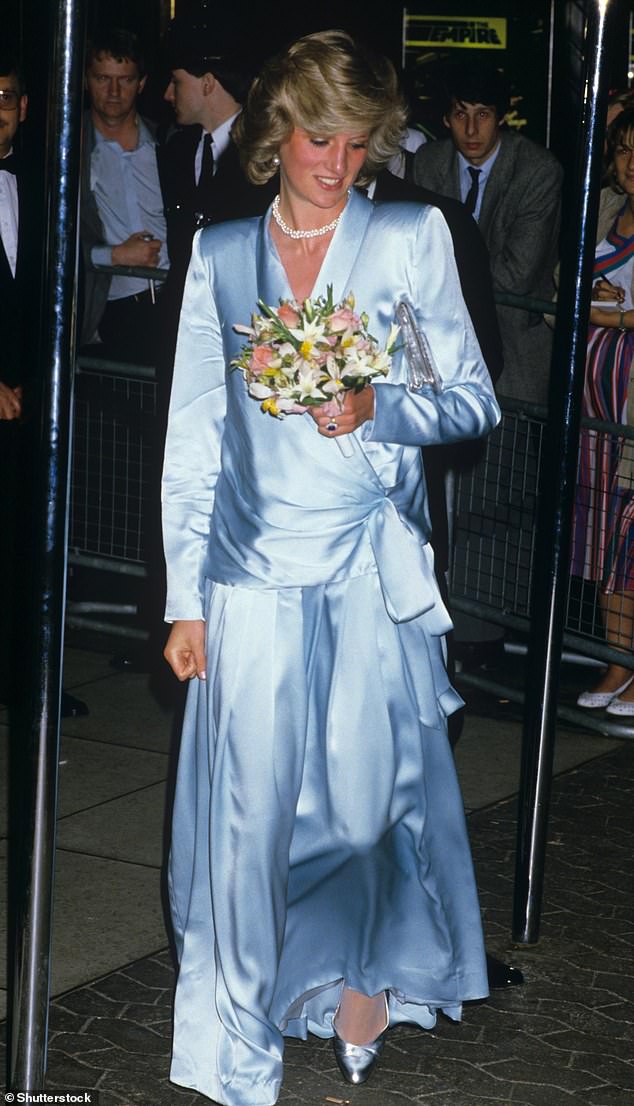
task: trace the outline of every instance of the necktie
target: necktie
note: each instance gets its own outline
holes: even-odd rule
[[[464,207],[469,214],[473,215],[476,207],[479,189],[479,178],[481,173],[480,169],[474,167],[468,166],[468,171],[471,177],[472,181],[469,191],[464,202]]]
[[[212,146],[212,137],[210,133],[206,133],[204,137],[200,177],[198,183],[198,193],[203,196],[207,194],[211,188],[214,174],[214,160]]]
[[[15,175],[16,173],[16,160],[15,155],[9,154],[7,157],[0,159],[0,171],[4,170]]]

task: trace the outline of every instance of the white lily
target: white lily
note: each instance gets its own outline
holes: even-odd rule
[[[257,399],[262,400],[272,396],[276,394],[274,390],[258,381],[254,381],[249,382],[248,390],[250,395]]]
[[[311,322],[307,320],[302,328],[290,328],[290,331],[297,340],[301,342],[309,342],[311,345],[322,340],[325,334],[325,324],[314,318]]]
[[[315,370],[307,369],[300,369],[297,376],[296,387],[296,392],[302,399],[311,398],[318,399],[322,398],[322,393],[319,387],[319,375]]]

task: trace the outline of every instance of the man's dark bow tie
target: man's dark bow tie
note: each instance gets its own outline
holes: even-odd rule
[[[15,175],[17,170],[15,155],[9,154],[7,157],[0,159],[0,171],[4,170]]]

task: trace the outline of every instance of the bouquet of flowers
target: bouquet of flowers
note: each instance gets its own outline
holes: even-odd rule
[[[347,390],[359,391],[374,378],[388,375],[399,327],[392,325],[385,350],[379,350],[377,341],[368,332],[369,319],[365,312],[356,313],[352,291],[339,305],[333,303],[332,286],[328,286],[326,295],[313,300],[307,299],[301,304],[291,300],[282,300],[278,308],[272,308],[259,299],[258,304],[261,314],[253,314],[251,327],[235,324],[234,331],[247,335],[248,341],[231,365],[244,371],[249,394],[260,401],[262,410],[281,419],[287,414],[304,412],[310,407],[335,402],[341,411]]]

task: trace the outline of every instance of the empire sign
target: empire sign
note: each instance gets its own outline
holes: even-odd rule
[[[506,49],[507,31],[507,20],[503,18],[417,15],[406,13],[406,48],[427,47],[449,47],[487,49]]]

